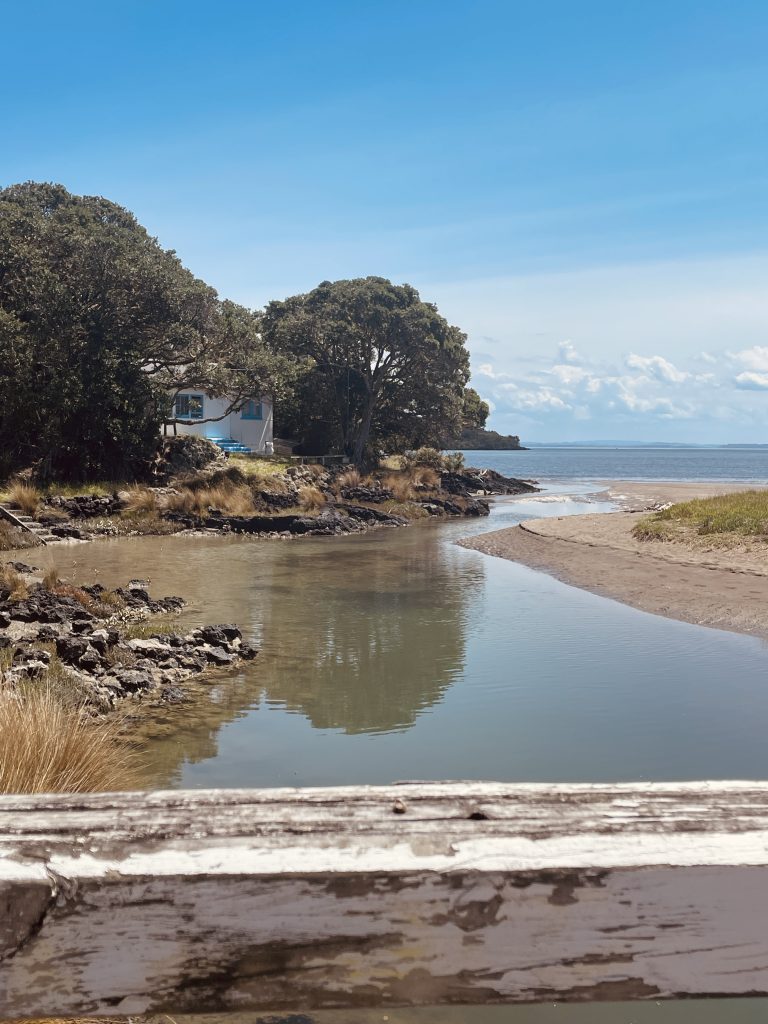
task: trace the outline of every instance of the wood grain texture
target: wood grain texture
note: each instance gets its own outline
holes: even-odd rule
[[[494,783],[410,784],[401,786],[0,798],[0,1016],[306,1010],[403,1005],[768,994],[768,784],[737,782],[598,786],[507,785]]]

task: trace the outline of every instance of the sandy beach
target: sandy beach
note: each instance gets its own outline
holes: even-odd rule
[[[630,529],[654,504],[678,501],[747,489],[749,485],[697,483],[665,483],[614,481],[607,484],[605,494],[629,511],[529,520],[523,525],[468,539],[463,545],[491,555],[506,558],[548,573],[569,584],[650,612],[698,624],[768,637],[768,547],[756,542],[726,548],[712,544],[694,547],[684,544],[634,540]]]

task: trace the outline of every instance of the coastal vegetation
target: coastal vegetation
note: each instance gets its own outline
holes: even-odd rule
[[[51,686],[35,687],[21,693],[0,689],[0,793],[31,793],[113,791],[135,788],[139,780],[137,757],[122,738],[119,720],[93,719],[83,707],[70,707]]]
[[[294,439],[300,451],[345,453],[359,467],[376,466],[379,456],[427,444],[434,445],[468,427],[483,427],[489,408],[468,385],[469,361],[465,337],[411,286],[376,277],[323,283],[308,293],[269,303],[263,311],[247,309],[223,298],[183,266],[173,250],[164,249],[127,210],[102,197],[73,195],[60,185],[29,182],[0,190],[0,431],[0,478],[24,470],[31,478],[16,486],[19,507],[32,510],[35,495],[22,491],[29,482],[91,482],[102,478],[144,483],[151,480],[163,424],[174,426],[173,397],[180,389],[194,387],[226,399],[230,410],[240,408],[248,396],[269,394],[275,403],[277,431]]]
[[[748,490],[673,504],[641,519],[633,528],[632,533],[636,540],[681,541],[691,542],[704,537],[709,542],[724,544],[743,543],[747,538],[768,541],[768,490]]]

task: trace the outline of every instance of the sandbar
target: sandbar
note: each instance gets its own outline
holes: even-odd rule
[[[641,481],[614,481],[607,484],[604,495],[613,498],[624,511],[533,519],[514,527],[466,539],[463,546],[517,562],[552,575],[566,583],[653,613],[701,625],[768,637],[768,544],[754,540],[726,548],[716,543],[692,546],[676,542],[638,541],[631,534],[632,526],[655,505],[740,490],[756,486],[720,483],[660,483]]]

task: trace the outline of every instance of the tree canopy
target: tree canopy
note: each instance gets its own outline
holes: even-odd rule
[[[75,196],[59,185],[28,183],[0,190],[0,435],[3,439],[2,468],[6,471],[37,463],[41,474],[83,479],[104,476],[130,477],[141,473],[156,448],[160,423],[169,412],[173,389],[191,384],[234,397],[271,388],[277,363],[258,341],[258,323],[253,314],[233,303],[221,302],[215,291],[185,269],[173,251],[163,249],[127,210],[101,197]]]
[[[469,361],[464,334],[441,316],[434,305],[423,301],[412,285],[396,285],[379,276],[358,279],[324,282],[308,293],[269,303],[262,318],[263,337],[273,351],[304,361],[304,377],[298,393],[304,395],[304,431],[321,435],[328,447],[337,443],[359,465],[370,446],[386,447],[390,450],[435,443],[460,427],[464,405],[464,391],[469,375]]]

